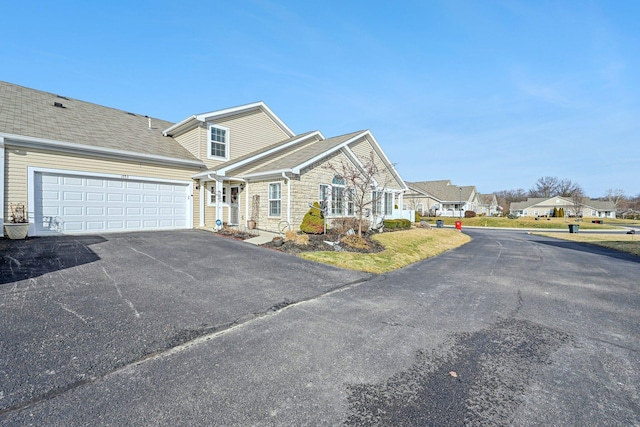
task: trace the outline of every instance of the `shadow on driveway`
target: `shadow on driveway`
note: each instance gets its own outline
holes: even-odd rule
[[[0,284],[13,283],[18,281],[31,279],[49,273],[96,261],[100,258],[88,246],[106,241],[101,236],[56,236],[54,237],[36,237],[23,240],[12,240],[6,239],[0,243]]]
[[[560,248],[574,250],[599,255],[606,256],[622,260],[640,263],[640,257],[635,255],[596,245],[578,242],[557,240],[553,239],[548,240],[546,239],[535,240],[537,243]]]

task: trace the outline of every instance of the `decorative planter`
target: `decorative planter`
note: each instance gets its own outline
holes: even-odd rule
[[[284,239],[280,237],[277,237],[273,239],[273,243],[275,247],[281,247],[283,244],[284,243]]]
[[[9,239],[25,239],[27,236],[30,223],[5,223],[4,226],[5,231]]]
[[[254,220],[248,220],[247,223],[247,227],[252,230],[256,228],[256,221]]]

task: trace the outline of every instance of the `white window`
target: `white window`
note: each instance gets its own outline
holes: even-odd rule
[[[208,205],[211,206],[216,204],[217,196],[216,188],[216,184],[214,183],[209,186],[209,198]],[[227,200],[227,194],[226,187],[222,187],[221,199],[221,203],[226,204]]]
[[[323,184],[322,183],[319,187],[319,196],[318,201],[321,202],[325,202],[328,200],[329,190],[329,185]]]
[[[209,125],[208,150],[208,158],[224,159],[228,159],[229,137],[229,129],[221,126],[213,125]]]
[[[348,189],[347,190],[347,197],[346,195],[347,203],[347,215],[351,216],[355,214],[355,201],[354,203],[355,198],[355,194],[354,189],[350,188]]]
[[[269,217],[277,217],[281,216],[281,183],[269,183]]]
[[[417,205],[417,209],[420,214],[423,214],[424,212],[424,207],[423,203],[418,203]]]
[[[391,215],[393,214],[394,202],[393,204],[394,198],[393,193],[388,192],[384,194],[385,211],[385,215]]]
[[[382,213],[382,199],[383,195],[382,193],[377,191],[373,191],[372,194],[372,211],[374,215],[378,215]]]
[[[332,179],[332,188],[331,211],[331,215],[344,215],[344,200],[345,180],[341,176],[337,175]]]

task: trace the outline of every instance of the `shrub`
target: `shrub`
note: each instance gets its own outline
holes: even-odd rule
[[[309,235],[305,234],[299,234],[298,236],[297,234],[294,240],[294,244],[304,246],[308,245],[309,241]]]
[[[418,211],[416,209],[414,217],[414,222],[419,223],[421,221],[421,217]]]
[[[349,235],[341,239],[341,243],[352,248],[361,249],[366,249],[369,247],[368,243],[365,239],[355,234]]]
[[[410,229],[412,225],[411,221],[407,219],[402,219],[400,220],[399,220],[401,224],[401,227],[406,229]]]
[[[465,210],[465,218],[471,218],[476,217],[476,212],[471,210],[467,210],[466,212]]]
[[[296,231],[292,230],[287,230],[285,233],[285,241],[293,241],[296,239],[297,233]]]
[[[397,223],[396,220],[391,220],[383,220],[384,228],[387,229],[391,230],[396,228],[397,227]]]
[[[518,217],[518,215],[510,213],[507,216],[507,218],[512,219],[517,219]]]
[[[305,233],[310,234],[324,234],[324,215],[323,215],[318,202],[314,202],[313,207],[311,207],[307,213],[306,213],[300,226],[300,230]]]

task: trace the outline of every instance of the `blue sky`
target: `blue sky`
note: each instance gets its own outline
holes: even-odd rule
[[[369,128],[406,181],[449,179],[456,185],[475,185],[480,192],[532,187],[541,176],[555,176],[579,183],[592,198],[604,195],[608,188],[621,189],[629,196],[640,194],[640,2],[634,0],[570,1],[321,1],[114,1],[104,2],[82,1],[40,1],[4,2],[0,8],[3,19],[3,35],[0,39],[0,80],[172,121],[179,121],[190,115],[262,100],[296,133],[318,129],[327,137]]]

